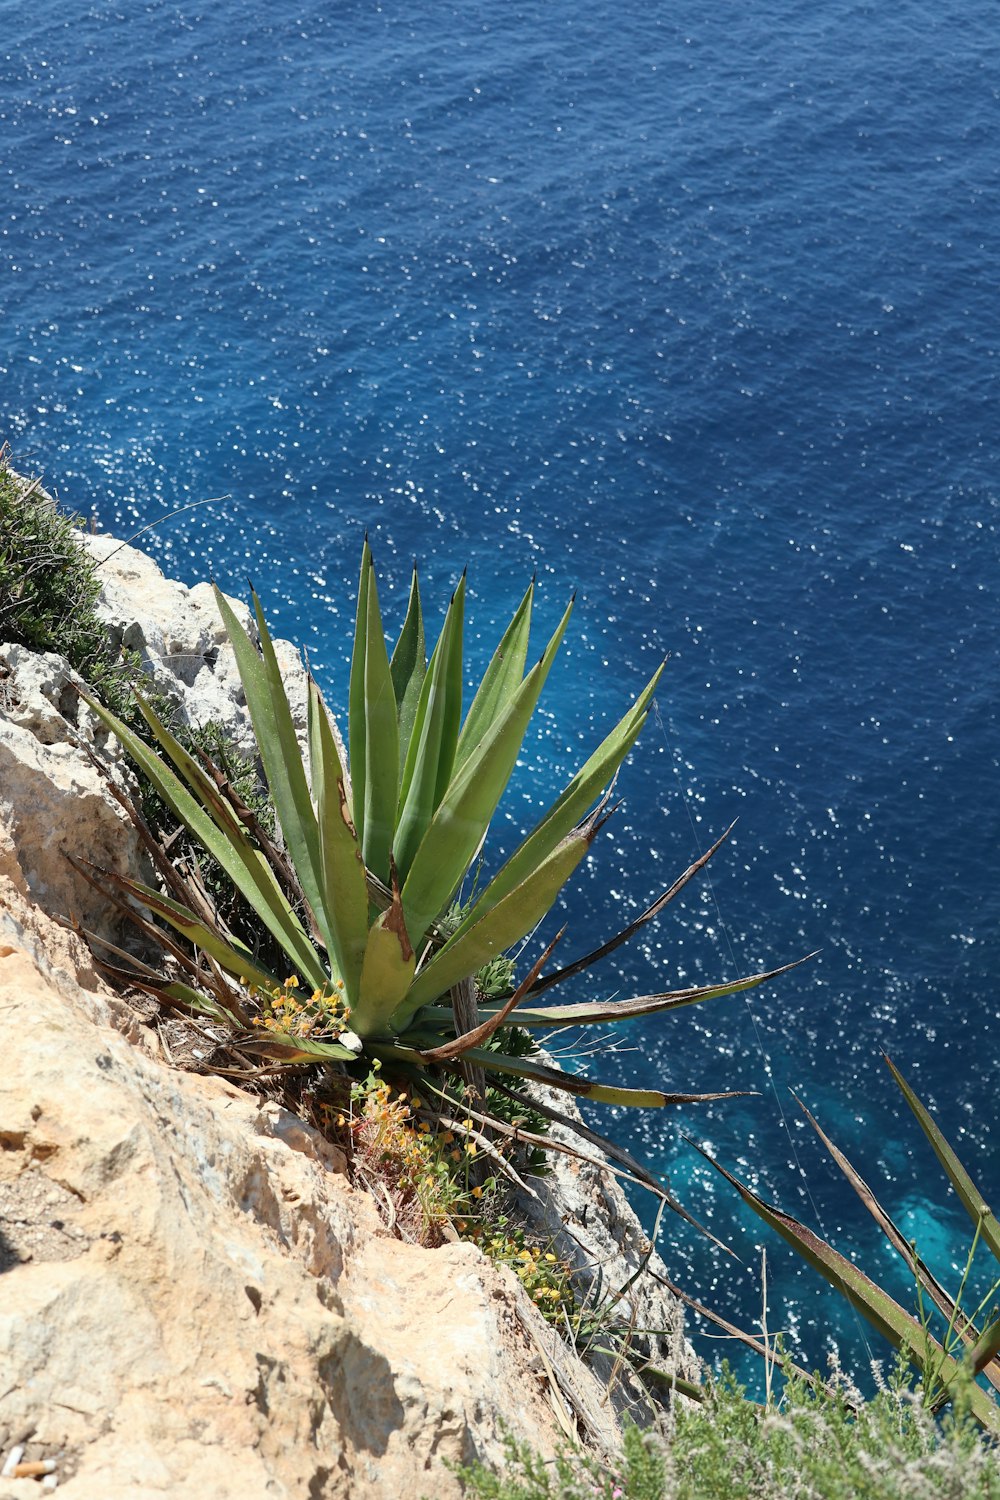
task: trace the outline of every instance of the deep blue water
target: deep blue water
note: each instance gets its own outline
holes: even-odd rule
[[[371,531],[388,619],[399,622],[411,556],[420,558],[427,599],[440,598],[470,563],[473,659],[480,665],[534,568],[543,582],[540,628],[579,590],[571,640],[497,832],[508,843],[669,652],[657,710],[619,783],[626,800],[570,896],[569,955],[623,924],[735,815],[738,831],[703,886],[583,992],[642,992],[741,973],[821,947],[820,958],[770,989],[636,1028],[599,1065],[606,1074],[676,1088],[756,1088],[761,1096],[677,1116],[611,1119],[613,1134],[647,1157],[746,1263],[729,1265],[681,1225],[666,1224],[662,1248],[679,1280],[744,1323],[759,1316],[758,1229],[678,1136],[680,1125],[870,1265],[887,1266],[875,1232],[796,1120],[788,1089],[802,1093],[947,1277],[969,1236],[879,1060],[884,1046],[933,1105],[989,1194],[1000,1176],[992,1085],[1000,1052],[997,995],[998,388],[1000,224],[996,20],[982,0],[676,4],[326,5],[39,4],[5,5],[0,120],[1,435],[74,506],[122,535],[207,496],[226,498],[166,521],[143,539],[165,567],[192,582],[210,572],[235,591],[250,571],[278,628],[308,647],[334,701],[342,700],[361,535]],[[855,1365],[867,1357],[854,1319],[769,1241],[770,1328],[789,1328],[810,1361],[836,1340]],[[813,1202],[797,1186],[796,1155],[808,1171]]]

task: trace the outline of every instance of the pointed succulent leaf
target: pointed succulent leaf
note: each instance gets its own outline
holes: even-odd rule
[[[225,972],[242,981],[263,988],[281,987],[281,980],[257,962],[249,949],[235,939],[227,940],[182,904],[143,883],[119,876],[110,871],[102,871],[102,878],[130,894],[185,937],[191,944],[210,956]]]
[[[642,927],[655,918],[708,863],[733,831],[734,822],[713,845],[687,868],[644,912],[613,937],[596,949],[562,968],[543,977],[534,985],[533,994],[537,995],[557,984],[577,975],[609,955],[623,944],[629,941]]]
[[[972,1222],[996,1259],[1000,1262],[1000,1225],[985,1199],[925,1107],[887,1055],[885,1060],[908,1105],[915,1116]]]
[[[354,1061],[362,1051],[362,1042],[353,1032],[345,1031],[339,1035],[336,1041],[326,1042],[304,1038],[281,1032],[270,1032],[240,1044],[241,1051],[254,1055],[267,1057],[283,1064],[293,1065],[332,1061]]]
[[[541,659],[521,683],[508,704],[451,782],[417,851],[403,886],[403,900],[408,929],[419,945],[431,924],[445,909],[477,852],[512,772],[528,725],[568,624],[572,603],[566,610]]]
[[[603,741],[475,902],[455,934],[460,935],[531,873],[575,826],[580,823],[603,789],[615,774],[639,735],[663,667],[661,666],[626,715]]]
[[[139,691],[133,688],[133,697],[153,736],[175,768],[182,784],[212,821],[221,834],[237,846],[248,838],[247,831],[234,809],[214,780],[166,727]]]
[[[364,692],[365,738],[364,811],[361,843],[366,866],[382,880],[388,880],[399,783],[399,734],[396,703],[378,600],[375,578],[372,572],[367,592],[367,618],[365,636]]]
[[[404,1027],[417,1011],[451,989],[453,985],[475,973],[492,958],[504,952],[531,932],[553,905],[560,890],[577,866],[589,847],[590,837],[582,830],[566,838],[530,876],[458,939],[450,939],[437,950],[416,976],[396,1019]]]
[[[352,790],[352,814],[359,842],[363,848],[367,749],[367,717],[365,707],[365,674],[368,609],[368,595],[373,568],[371,552],[366,535],[362,550],[355,628],[349,686],[348,727],[348,749]]]
[[[528,649],[534,588],[532,580],[494,654],[473,700],[461,732],[455,759],[456,769],[460,768],[510,701],[522,680]]]
[[[115,734],[160,795],[201,846],[221,865],[236,887],[281,946],[295,969],[315,985],[324,985],[330,977],[262,854],[253,847],[235,816],[230,811],[226,833],[168,765],[134,733],[90,695],[84,694],[90,707]],[[189,768],[201,778],[197,787],[208,782],[217,798],[219,792],[137,694],[136,701],[168,756],[187,774]]]
[[[914,1278],[930,1296],[945,1318],[967,1343],[976,1343],[979,1331],[963,1316],[960,1308],[937,1280],[864,1179],[826,1133],[804,1103],[793,1094],[797,1103],[826,1149]],[[986,1372],[995,1385],[1000,1372],[993,1369]]]
[[[313,788],[316,800],[322,883],[322,904],[330,937],[331,950],[344,981],[347,1001],[353,1007],[359,996],[361,971],[367,942],[369,908],[366,871],[350,814],[345,784],[346,778],[336,740],[318,688],[311,679],[309,686],[309,721]]]
[[[303,759],[281,673],[257,592],[251,591],[260,644],[259,654],[222,592],[215,587],[216,602],[232,644],[265,773],[292,866],[330,954],[335,952],[327,910],[323,899],[318,830]]]
[[[962,1368],[916,1318],[904,1309],[855,1265],[837,1252],[817,1234],[792,1216],[768,1203],[696,1145],[700,1153],[736,1190],[748,1206],[834,1287],[896,1348],[913,1357],[920,1367],[934,1371],[942,1387],[952,1390],[962,1378]],[[1000,1413],[986,1393],[972,1384],[966,1392],[973,1413],[981,1423],[995,1433],[1000,1433]]]
[[[197,1014],[204,1015],[216,1022],[231,1028],[233,1024],[233,1018],[218,1002],[191,986],[179,981],[173,981],[168,984],[156,987],[142,985],[141,988],[151,991],[164,998],[175,1000]]]
[[[529,1057],[509,1057],[503,1054],[473,1047],[463,1054],[463,1060],[478,1063],[487,1071],[524,1078],[553,1087],[576,1097],[610,1104],[657,1108],[675,1104],[715,1101],[726,1098],[745,1096],[743,1091],[699,1094],[666,1093],[659,1090],[642,1090],[606,1085],[582,1076],[567,1073],[550,1067]]]
[[[528,974],[499,1009],[468,1031],[443,1044],[424,1052],[425,1060],[431,1062],[448,1062],[459,1058],[473,1048],[480,1048],[485,1045],[519,1004],[546,963],[566,930],[562,929],[548,945],[532,967]]]
[[[461,716],[462,690],[462,660],[465,582],[464,575],[454,593],[421,690],[400,787],[398,817],[393,849],[400,880],[405,881],[414,857],[447,786],[452,772]]]
[[[426,648],[417,572],[414,566],[407,611],[402,629],[390,661],[390,669],[396,701],[399,732],[399,751],[400,775],[404,767],[420,694],[426,673]]]
[[[803,958],[770,971],[758,973],[734,982],[638,997],[623,1001],[591,1002],[535,1008],[522,1006],[518,1014],[518,1023],[533,1028],[593,1024],[611,1024],[699,1003],[743,992],[788,972],[804,962]]]

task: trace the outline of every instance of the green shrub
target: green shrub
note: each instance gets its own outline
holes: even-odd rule
[[[708,1389],[705,1404],[675,1412],[669,1444],[631,1428],[625,1431],[621,1463],[612,1470],[576,1448],[564,1447],[554,1461],[545,1461],[525,1446],[508,1440],[504,1468],[498,1474],[478,1464],[458,1471],[470,1500],[744,1500],[967,1500],[1000,1500],[1000,1470],[995,1449],[961,1416],[938,1423],[901,1374],[866,1404],[843,1389],[790,1380],[779,1403],[767,1411],[751,1402],[727,1372]]]
[[[0,453],[0,639],[37,652],[56,652],[67,657],[74,669],[94,684],[110,666],[107,631],[94,610],[101,589],[93,563],[77,538],[78,519],[62,511],[36,482],[26,482],[10,468],[5,451]]]
[[[39,482],[26,480],[11,468],[7,449],[0,449],[0,640],[40,653],[52,652],[63,656],[103,703],[137,731],[148,733],[134,702],[133,687],[146,682],[137,655],[112,649],[109,633],[96,608],[102,588],[97,565],[79,539],[80,517],[62,509],[42,488]]]

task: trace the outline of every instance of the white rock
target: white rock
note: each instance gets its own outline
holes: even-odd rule
[[[75,918],[102,937],[121,941],[122,923],[117,911],[74,870],[66,855],[91,861],[120,875],[143,876],[144,866],[138,836],[88,753],[96,752],[111,775],[125,776],[120,748],[78,696],[73,685],[81,683],[64,658],[51,654],[38,655],[17,646],[0,646],[0,862],[48,913]]]
[[[194,726],[217,721],[242,754],[255,753],[254,737],[233,651],[210,585],[204,582],[190,588],[165,576],[155,562],[142,552],[107,535],[86,535],[80,538],[96,562],[102,589],[96,613],[107,622],[113,647],[136,652],[158,691],[176,705],[181,721]],[[306,730],[307,678],[298,650],[288,641],[275,640],[275,650],[283,675],[300,740],[304,746]],[[247,605],[226,596],[240,622],[255,635]]]

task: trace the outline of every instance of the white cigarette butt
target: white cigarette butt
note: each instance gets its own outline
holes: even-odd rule
[[[17,1445],[11,1449],[0,1473],[0,1477],[11,1477],[15,1468],[20,1462],[22,1458],[24,1450],[24,1445]]]

